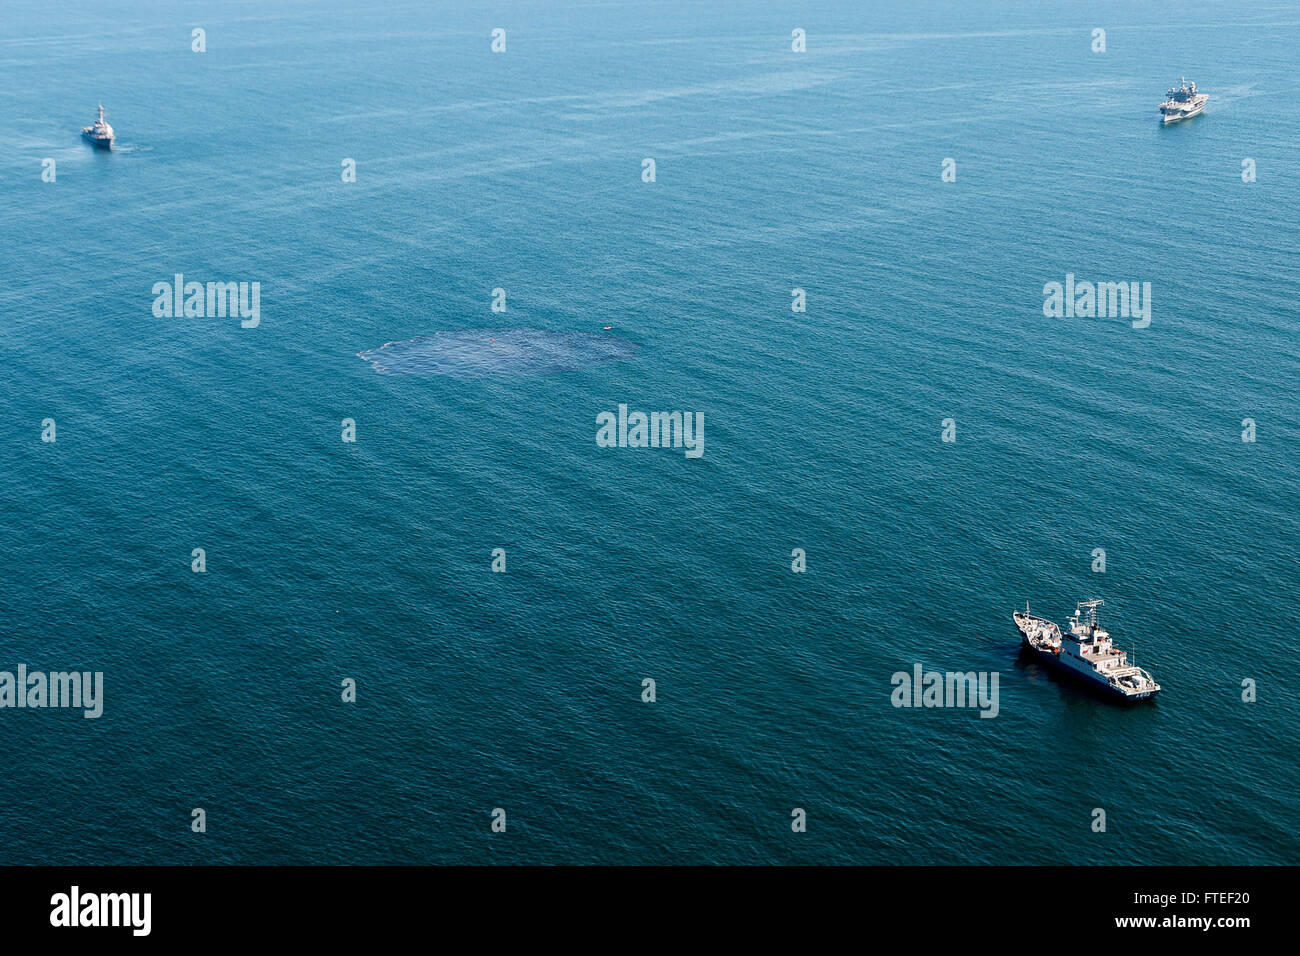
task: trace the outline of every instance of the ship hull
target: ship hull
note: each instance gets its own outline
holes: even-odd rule
[[[84,139],[97,149],[112,150],[114,140],[111,138],[104,139],[95,137],[83,131],[82,135]]]
[[[1177,113],[1167,113],[1163,114],[1163,124],[1168,124],[1182,121],[1194,117],[1203,113],[1205,109],[1205,103],[1195,108],[1187,111],[1181,111]]]

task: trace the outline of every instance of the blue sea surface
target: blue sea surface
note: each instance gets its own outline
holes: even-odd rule
[[[0,42],[0,336],[5,372],[0,394],[0,669],[103,671],[105,712],[0,708],[0,863],[503,863],[1294,864],[1300,861],[1296,623],[1300,599],[1300,249],[1299,8],[1292,4],[1077,2],[741,2],[189,2],[59,0],[6,7]],[[1010,611],[1026,602],[1055,621],[1096,595],[1113,635],[1165,687],[1155,703],[1125,708],[1079,692],[1020,656]],[[198,282],[260,282],[260,324],[244,329],[238,317],[154,317],[154,285],[180,274]],[[966,708],[894,708],[892,674],[924,669],[1000,674],[997,718]],[[1043,315],[1045,283],[1081,280],[1151,282],[1152,322]],[[619,407],[702,415],[705,452],[596,445],[597,415]],[[1162,129],[1155,107],[1182,74],[1212,96],[1205,116]],[[77,136],[102,100],[119,142],[96,152]]]

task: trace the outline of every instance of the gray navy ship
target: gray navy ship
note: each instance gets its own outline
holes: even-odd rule
[[[1128,700],[1138,700],[1154,696],[1161,688],[1147,671],[1129,662],[1127,653],[1115,647],[1108,632],[1098,623],[1097,608],[1104,603],[1100,600],[1079,602],[1064,635],[1054,622],[1030,613],[1028,602],[1025,611],[1013,611],[1013,620],[1027,648],[1048,664],[1106,694]]]
[[[95,123],[82,129],[82,136],[96,147],[111,150],[114,142],[114,132],[112,128],[104,119],[104,108],[101,103],[98,107],[98,117]]]
[[[1168,91],[1165,101],[1160,104],[1159,111],[1161,112],[1164,124],[1175,122],[1192,117],[1204,111],[1209,98],[1208,94],[1198,92],[1194,82],[1189,85],[1183,76],[1180,86]]]

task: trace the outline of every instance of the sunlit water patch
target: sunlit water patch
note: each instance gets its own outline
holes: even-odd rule
[[[457,378],[474,378],[550,374],[581,368],[597,362],[622,360],[636,354],[637,344],[609,333],[590,333],[519,328],[441,331],[403,341],[390,342],[378,348],[357,354],[381,374],[444,375]]]

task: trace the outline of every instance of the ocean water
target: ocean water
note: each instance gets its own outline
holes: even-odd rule
[[[0,39],[0,343],[6,362],[0,397],[0,669],[103,671],[104,713],[0,708],[0,863],[1298,863],[1296,608],[1300,607],[1297,124],[1300,11],[1292,4],[1073,2],[551,3],[79,2],[8,6]],[[1123,708],[1080,693],[1020,657],[1009,612],[1026,601],[1054,620],[1099,595],[1112,632],[1165,687],[1155,704]],[[999,673],[999,711],[894,708],[892,674],[923,668]],[[1079,280],[1151,282],[1152,323],[1043,315],[1044,283]],[[180,273],[196,281],[260,282],[259,325],[228,317],[155,317],[153,286]],[[596,416],[619,407],[701,414],[705,450],[598,447]],[[1183,73],[1213,95],[1204,117],[1161,129],[1155,105]],[[120,148],[97,154],[77,137],[102,99]]]

